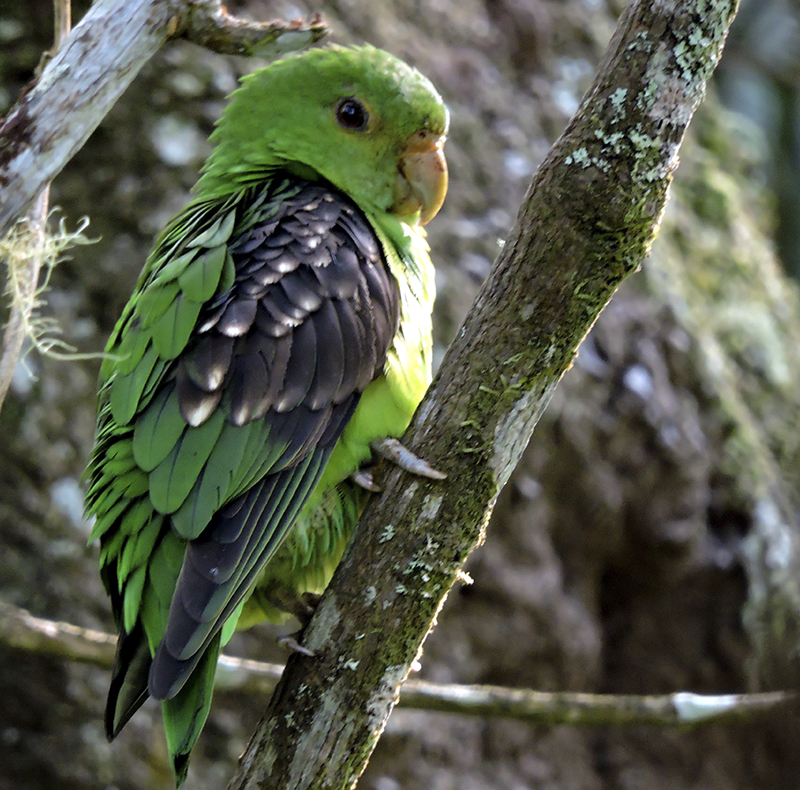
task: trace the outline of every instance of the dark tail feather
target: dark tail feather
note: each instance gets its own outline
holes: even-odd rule
[[[149,671],[152,660],[146,638],[141,625],[137,624],[130,633],[121,632],[119,636],[105,712],[105,732],[109,741],[113,740],[149,696],[147,688]]]
[[[168,747],[172,758],[176,777],[176,787],[180,787],[186,777],[190,753],[204,725],[209,713],[213,692],[214,677],[220,649],[221,634],[217,633],[211,641],[198,664],[186,682],[175,696],[162,702],[163,718]]]

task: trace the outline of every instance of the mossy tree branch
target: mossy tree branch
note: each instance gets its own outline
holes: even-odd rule
[[[383,478],[384,493],[367,511],[303,639],[317,657],[293,656],[271,700],[266,714],[244,755],[230,789],[281,788],[286,790],[353,787],[363,770],[423,642],[469,553],[479,544],[498,495],[520,457],[557,382],[572,361],[578,345],[619,284],[641,264],[656,233],[683,136],[717,62],[737,5],[736,0],[633,0],[622,17],[606,57],[579,110],[534,177],[515,226],[403,442],[449,476],[443,484],[411,477],[393,468]]]

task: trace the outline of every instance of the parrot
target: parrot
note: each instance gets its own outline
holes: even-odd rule
[[[438,91],[422,73],[374,46],[327,46],[282,58],[242,78],[210,136],[212,148],[188,203],[160,233],[108,342],[99,377],[95,442],[87,468],[86,516],[95,518],[90,541],[99,540],[99,569],[119,633],[105,713],[106,735],[112,741],[149,696],[159,701],[177,788],[185,780],[190,753],[209,714],[218,653],[236,629],[267,618],[278,621],[308,594],[324,590],[352,532],[370,486],[360,475],[379,445],[403,435],[431,379],[434,272],[424,226],[439,212],[448,187],[448,172],[443,150],[450,115]]]

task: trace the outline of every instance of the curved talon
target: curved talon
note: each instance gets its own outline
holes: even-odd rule
[[[446,474],[435,469],[404,446],[398,439],[387,437],[371,443],[372,450],[381,456],[391,461],[404,470],[416,475],[436,480],[443,480],[447,478]]]
[[[361,469],[351,475],[352,481],[365,490],[375,493],[380,493],[382,489],[374,480],[371,470],[365,469]]]
[[[293,652],[296,652],[308,657],[316,657],[316,653],[300,644],[296,638],[297,634],[288,634],[278,638],[278,644],[287,648]]]

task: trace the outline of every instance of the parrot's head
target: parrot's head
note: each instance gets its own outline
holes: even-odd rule
[[[200,194],[234,191],[281,168],[309,178],[322,177],[353,198],[366,213],[390,213],[412,224],[425,224],[440,210],[449,180],[443,147],[448,128],[448,112],[440,96],[427,78],[389,53],[370,47],[345,48],[332,45],[285,58],[245,77],[223,114],[211,139],[215,146],[197,188]]]

